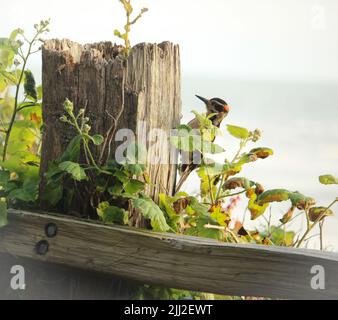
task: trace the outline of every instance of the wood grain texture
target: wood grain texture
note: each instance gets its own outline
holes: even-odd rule
[[[246,245],[230,245],[206,239],[179,236],[172,234],[160,234],[147,231],[114,226],[94,224],[81,220],[74,220],[63,217],[10,210],[9,218],[10,224],[0,231],[0,252],[27,258],[114,275],[145,283],[177,288],[229,295],[295,299],[338,299],[338,255],[313,251]],[[311,268],[316,265],[324,266],[326,275],[326,290],[312,290],[311,285]],[[45,256],[36,255],[35,245],[42,240],[48,240],[49,250]],[[46,238],[45,227],[48,223],[55,223],[58,227],[58,235],[54,238]]]
[[[63,105],[66,97],[74,103],[76,111],[86,106],[88,115],[91,120],[93,133],[97,133],[105,136],[113,123],[111,116],[116,117],[124,110],[116,129],[129,129],[135,134],[138,142],[153,129],[161,129],[169,135],[170,130],[175,128],[180,124],[181,110],[181,88],[180,55],[179,47],[167,42],[160,44],[139,44],[133,48],[127,60],[118,54],[119,49],[110,42],[83,45],[67,40],[50,40],[44,44],[42,53],[43,61],[42,81],[43,85],[43,112],[44,128],[43,135],[41,172],[42,178],[50,162],[58,158],[74,135],[73,129],[58,120],[64,114]],[[149,137],[145,140],[147,149],[153,146],[149,153],[149,160],[154,161],[155,157],[161,157],[159,162],[148,166],[148,171],[150,178],[154,185],[146,191],[156,201],[160,192],[170,193],[174,192],[176,180],[176,162],[178,154],[169,144],[167,137],[159,137],[157,141]],[[113,142],[111,148],[113,158],[115,149],[123,142]],[[98,150],[97,155],[102,151]]]
[[[99,300],[128,300],[135,299],[135,295],[138,291],[141,284],[107,274],[103,274],[70,267],[69,266],[37,261],[32,259],[16,257],[12,255],[0,253],[0,300]],[[9,285],[13,276],[10,272],[11,268],[18,265],[23,266],[25,271],[25,290],[13,290]]]

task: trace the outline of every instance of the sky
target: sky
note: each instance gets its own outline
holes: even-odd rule
[[[221,96],[233,107],[227,123],[245,126],[251,129],[260,128],[264,133],[263,144],[275,150],[275,156],[263,163],[259,163],[244,172],[252,178],[265,183],[267,188],[286,188],[303,192],[318,199],[320,205],[326,205],[337,196],[337,188],[329,188],[318,185],[318,175],[326,173],[338,174],[338,132],[337,128],[338,102],[338,0],[134,0],[137,11],[144,6],[150,9],[131,31],[131,43],[171,41],[180,45],[181,51],[183,89],[183,121],[192,120],[190,110],[196,109],[202,113],[203,107],[194,97],[195,93],[208,97]],[[66,38],[83,43],[88,43],[108,40],[119,41],[114,36],[114,28],[122,29],[124,21],[123,10],[117,0],[99,0],[95,2],[87,0],[1,0],[1,11],[5,12],[0,21],[0,37],[6,36],[16,27],[30,31],[35,23],[42,19],[51,18],[51,31],[47,38]],[[338,217],[328,227],[327,243],[338,249]],[[31,67],[38,75],[41,68],[41,58],[38,54],[32,61]],[[228,136],[222,140],[229,150],[233,148]],[[190,189],[199,184],[190,182]]]
[[[338,1],[334,0],[164,0],[134,0],[135,8],[147,7],[151,9],[132,31],[132,42],[159,42],[168,40],[181,45],[183,71],[186,74],[202,74],[225,75],[230,78],[283,80],[291,78],[295,81],[338,81],[338,44],[336,32],[338,28]],[[41,19],[51,18],[51,30],[50,37],[69,38],[82,43],[114,39],[113,30],[123,26],[123,12],[119,0],[100,0],[95,2],[87,0],[29,0],[1,0],[1,8],[4,13],[0,22],[0,34],[5,35],[18,26],[29,31],[34,24]]]

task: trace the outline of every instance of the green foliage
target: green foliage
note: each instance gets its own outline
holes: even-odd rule
[[[248,130],[245,128],[240,127],[231,125],[228,125],[227,128],[229,133],[234,137],[238,139],[239,139],[243,140],[248,138],[250,134],[249,130]]]
[[[296,236],[296,233],[291,231],[287,232],[283,229],[278,227],[273,226],[271,229],[271,235],[270,239],[272,243],[276,246],[281,246],[292,247],[294,243],[294,240]]]
[[[0,197],[6,197],[9,206],[18,207],[32,205],[36,202],[38,194],[41,135],[42,117],[41,107],[42,93],[41,87],[36,86],[33,74],[27,68],[30,57],[39,50],[38,45],[43,41],[39,38],[48,31],[49,21],[43,21],[35,25],[35,33],[32,39],[28,40],[23,30],[17,29],[12,32],[9,37],[0,39],[0,91],[3,95],[0,99]],[[24,94],[24,99],[20,101],[22,94]]]
[[[327,217],[332,216],[334,215],[333,211],[327,208],[323,207],[314,207],[309,210],[309,218],[312,223],[315,223],[316,221],[320,221],[326,218]]]
[[[324,176],[320,176],[319,179],[320,183],[326,185],[337,185],[338,183],[338,178],[335,177],[331,175],[322,175]]]
[[[7,215],[7,203],[5,198],[0,198],[0,228],[6,226],[8,224]]]
[[[124,32],[117,30],[114,31],[115,36],[116,36],[124,41],[125,51],[124,50],[126,58],[127,57],[131,49],[130,36],[131,26],[133,26],[148,10],[147,8],[143,8],[139,14],[133,19],[131,17],[134,10],[131,4],[131,0],[119,0],[120,2],[123,6],[126,16],[126,23],[124,27]]]
[[[129,215],[127,211],[123,209],[119,208],[115,206],[111,206],[108,202],[103,202],[98,206],[97,211],[98,215],[102,220],[104,223],[109,224],[114,224],[112,223],[123,225],[127,225],[129,221]]]
[[[67,162],[62,162],[59,166],[60,170],[66,172],[71,175],[71,176],[74,180],[79,181],[86,180],[87,178],[86,174],[84,170],[80,165],[80,164],[69,161],[65,161]]]
[[[139,209],[143,214],[143,216],[151,221],[151,224],[154,231],[162,232],[166,232],[170,230],[170,228],[166,221],[163,211],[159,208],[153,200],[148,197],[144,195],[142,195],[138,198],[134,199],[131,200],[134,207],[135,208]]]
[[[186,125],[179,126],[176,136],[171,137],[171,144],[182,152],[200,152],[203,160],[197,171],[200,181],[200,193],[195,197],[181,191],[173,196],[166,194],[159,194],[159,206],[144,191],[153,186],[146,172],[147,154],[140,145],[131,145],[126,154],[126,163],[119,164],[109,159],[105,161],[102,155],[108,152],[109,143],[102,135],[92,133],[91,125],[85,109],[77,110],[71,101],[67,100],[64,104],[65,113],[59,120],[73,129],[75,134],[61,157],[50,164],[49,169],[44,178],[44,192],[39,200],[47,203],[52,210],[68,212],[73,210],[74,204],[82,206],[79,213],[86,217],[96,217],[106,224],[128,225],[130,216],[134,212],[141,213],[150,223],[153,230],[159,232],[174,232],[179,234],[209,238],[228,243],[248,243],[294,247],[300,247],[307,241],[311,231],[318,225],[322,226],[326,218],[334,214],[331,208],[338,202],[337,198],[329,207],[315,207],[315,200],[298,192],[283,189],[265,190],[262,184],[247,177],[239,176],[244,166],[252,165],[257,161],[267,159],[275,154],[272,149],[264,147],[249,148],[248,145],[259,141],[262,135],[261,131],[257,129],[253,131],[242,127],[231,125],[226,126],[228,133],[239,142],[238,150],[230,158],[224,148],[214,143],[215,139],[223,134],[221,130],[213,125],[211,119],[214,115],[207,116],[193,112],[200,126],[196,131]],[[39,173],[42,115],[41,109],[42,89],[36,85],[33,74],[27,67],[28,58],[34,53],[34,46],[40,41],[39,37],[48,30],[48,21],[44,21],[35,26],[36,34],[32,41],[27,40],[22,30],[18,29],[12,32],[9,38],[0,38],[0,92],[5,92],[0,101],[0,151],[2,155],[0,163],[0,227],[7,225],[7,206],[14,207],[36,206],[38,202]],[[242,222],[235,220],[233,212],[239,200],[240,194],[246,197],[248,211],[252,220],[266,219],[268,225],[263,231],[258,229],[247,230]],[[124,40],[126,57],[131,49],[129,37],[131,26],[136,23],[148,9],[143,9],[135,19],[131,19],[133,9],[129,0],[120,0],[124,7],[127,18],[124,34],[115,30],[116,35]],[[154,295],[174,299],[198,297],[192,293],[152,287],[140,294],[140,298]],[[290,209],[281,217],[279,226],[272,226],[265,215],[271,204],[290,201]],[[304,217],[307,222],[307,231],[301,236],[286,228],[298,216]],[[338,179],[330,175],[320,176],[320,183],[327,185],[338,184]],[[207,158],[209,154],[224,154],[225,158],[221,164]],[[24,100],[19,102],[20,92],[24,88]],[[27,53],[23,53],[24,43],[29,47]],[[15,97],[9,95],[13,86],[15,90]],[[295,215],[296,210],[300,211],[300,215]]]
[[[269,190],[265,191],[263,185],[248,178],[239,176],[244,166],[252,164],[259,160],[264,160],[274,155],[272,148],[258,147],[245,150],[249,143],[256,143],[261,139],[262,133],[259,129],[252,131],[239,126],[227,125],[227,132],[239,142],[239,147],[233,158],[225,158],[224,163],[217,163],[212,160],[208,159],[206,150],[201,147],[205,142],[212,143],[216,137],[222,134],[218,128],[214,129],[209,117],[193,112],[200,125],[199,130],[193,130],[187,126],[179,126],[177,135],[171,139],[171,143],[180,151],[189,152],[199,151],[202,155],[203,163],[199,165],[197,173],[200,179],[200,195],[196,198],[186,195],[177,199],[177,195],[172,198],[161,196],[161,207],[166,213],[169,218],[169,224],[174,230],[184,234],[212,238],[227,242],[246,243],[253,243],[265,245],[301,246],[310,232],[317,224],[334,213],[329,208],[321,207],[315,208],[316,201],[312,198],[296,192],[283,189]],[[236,206],[242,193],[248,199],[247,208],[252,220],[257,220],[262,217],[267,221],[265,215],[271,204],[288,201],[290,202],[290,209],[280,218],[281,226],[269,227],[267,232],[252,231],[246,230],[242,224],[233,218],[233,210]],[[295,210],[299,210],[308,222],[307,230],[303,237],[299,236],[297,241],[294,232],[285,230],[286,225],[301,215],[295,215]],[[329,176],[321,176],[320,181],[325,184],[336,184],[336,178]],[[191,202],[203,204],[197,211],[192,207]],[[234,229],[230,228],[232,222],[236,225]],[[219,150],[222,154],[225,150]]]
[[[36,83],[33,75],[31,71],[30,70],[26,70],[25,72],[24,89],[26,98],[33,101],[36,101],[38,97],[37,92]]]
[[[85,109],[80,109],[77,115],[73,113],[75,109],[73,103],[67,99],[64,104],[65,115],[61,116],[60,121],[74,128],[77,134],[71,141],[61,157],[50,165],[49,169],[45,176],[46,180],[46,190],[42,199],[48,203],[51,208],[59,206],[61,201],[65,202],[65,192],[74,196],[77,189],[85,190],[86,198],[91,199],[90,205],[97,198],[98,205],[92,208],[103,222],[107,224],[129,224],[128,211],[137,210],[143,214],[144,218],[149,220],[154,231],[165,232],[170,230],[163,212],[156,203],[144,194],[146,183],[149,183],[145,170],[145,164],[140,164],[146,157],[141,146],[131,145],[126,154],[126,164],[118,164],[113,161],[101,164],[94,156],[94,150],[99,146],[106,145],[105,140],[102,135],[91,135],[90,121],[85,115]],[[80,160],[83,155],[86,163],[81,164]],[[70,178],[74,184],[64,182]],[[70,199],[67,206],[71,205],[72,199]],[[140,180],[141,176],[144,181]]]
[[[281,202],[290,200],[292,204],[293,207],[297,207],[300,210],[305,210],[310,207],[314,205],[316,203],[314,199],[303,195],[298,192],[289,192],[291,191],[280,189],[282,190],[273,190],[267,191],[260,195],[257,200],[257,204],[262,205],[269,203],[276,202]]]

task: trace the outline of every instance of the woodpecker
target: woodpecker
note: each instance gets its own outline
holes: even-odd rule
[[[230,106],[223,100],[219,98],[213,98],[209,100],[198,95],[196,95],[197,98],[204,102],[207,109],[207,116],[214,114],[210,119],[215,127],[220,127],[223,120],[226,118],[230,111]],[[176,194],[180,190],[184,183],[192,172],[199,166],[193,162],[194,158],[198,160],[198,157],[194,157],[194,153],[186,154],[182,153],[184,159],[189,159],[189,164],[183,164],[181,168],[181,173],[182,171],[181,177],[176,187]],[[193,129],[199,129],[200,124],[197,118],[188,123],[188,126]]]

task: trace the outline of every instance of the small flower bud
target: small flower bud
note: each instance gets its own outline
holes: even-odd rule
[[[83,128],[84,133],[90,133],[88,132],[92,129],[91,128],[88,124],[85,124]]]
[[[85,113],[85,108],[84,110],[83,108],[79,110],[78,116],[80,117],[81,116]]]
[[[67,99],[64,103],[64,110],[69,114],[73,112],[74,108],[73,103],[69,100]]]
[[[64,115],[58,119],[61,120],[59,121],[66,123],[68,122],[68,120],[66,116]]]
[[[255,142],[257,142],[261,139],[262,135],[262,131],[258,129],[256,129],[253,133],[252,141]]]

